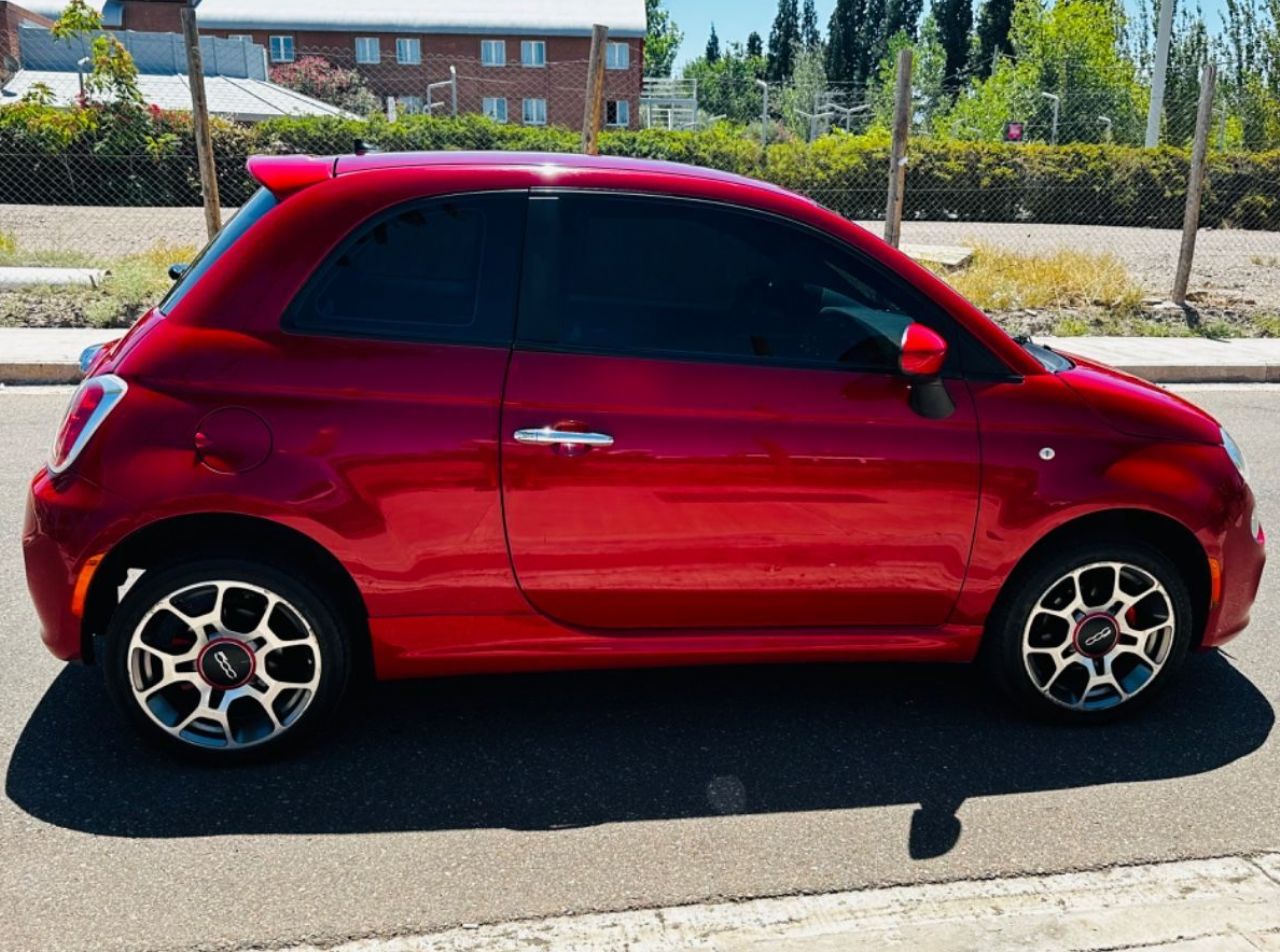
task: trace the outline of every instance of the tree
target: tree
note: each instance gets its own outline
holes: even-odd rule
[[[779,109],[783,122],[798,136],[808,139],[816,122],[811,117],[820,110],[821,98],[827,87],[827,80],[821,52],[817,50],[807,50],[797,41],[793,54],[794,69],[791,82],[785,87],[780,96]]]
[[[715,28],[714,23],[712,23],[705,53],[705,60],[710,64],[715,64],[721,57],[719,40]]]
[[[828,40],[825,65],[828,78],[838,82],[861,82],[865,77],[865,58],[862,46],[862,31],[866,18],[866,0],[837,0],[828,25]]]
[[[900,33],[905,34],[908,39],[913,40],[917,38],[917,30],[924,0],[888,0],[884,24],[881,34],[886,51],[893,37]]]
[[[800,42],[806,50],[816,50],[821,47],[822,39],[814,0],[804,0],[800,30]]]
[[[760,34],[753,30],[747,37],[745,53],[748,58],[756,58],[763,57],[763,43]]]
[[[323,57],[308,54],[292,62],[272,67],[270,77],[273,82],[361,116],[366,116],[379,111],[379,100],[369,89],[358,71],[335,66]]]
[[[683,78],[696,80],[700,110],[709,116],[722,116],[731,121],[745,124],[753,122],[759,118],[762,106],[761,91],[756,82],[766,72],[766,61],[762,54],[749,55],[739,43],[730,43],[714,63],[703,56],[686,64],[682,71]]]
[[[795,49],[800,40],[800,26],[797,0],[779,0],[777,12],[770,33],[768,47],[768,77],[770,81],[783,81],[789,79],[793,73]]]
[[[1176,145],[1188,145],[1194,136],[1200,86],[1201,70],[1210,57],[1210,40],[1203,14],[1197,9],[1194,14],[1183,8],[1172,30],[1166,80],[1164,107],[1165,130],[1164,141]]]
[[[644,76],[670,77],[679,46],[683,38],[683,34],[664,7],[661,0],[646,0],[647,30],[644,51]]]
[[[964,81],[970,51],[972,20],[972,0],[935,0],[933,10],[938,26],[938,38],[945,54],[945,81],[948,92],[958,90]]]
[[[1011,54],[1013,49],[1009,36],[1012,22],[1013,0],[984,0],[980,9],[976,30],[976,50],[977,62],[974,67],[979,77],[985,78],[991,74],[996,57]]]

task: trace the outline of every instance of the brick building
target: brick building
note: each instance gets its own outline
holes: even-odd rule
[[[24,7],[6,0],[0,0],[0,85],[7,81],[20,67],[20,53],[19,30],[25,26],[49,27],[53,21]]]
[[[646,31],[645,0],[345,0],[201,0],[197,9],[201,33],[226,37],[246,37],[267,48],[273,67],[318,55],[338,66],[355,68],[380,100],[395,96],[402,111],[416,112],[435,104],[434,112],[452,108],[452,89],[444,84],[456,73],[459,112],[483,112],[500,121],[532,125],[554,124],[575,127],[582,122],[591,29],[594,22],[610,27],[605,76],[605,124],[618,127],[637,126],[643,69],[643,39]],[[103,16],[106,27],[126,30],[179,31],[182,0],[88,0]],[[24,7],[46,17],[57,15],[63,0],[25,0]]]

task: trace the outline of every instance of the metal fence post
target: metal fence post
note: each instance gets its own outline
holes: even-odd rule
[[[768,141],[768,121],[769,113],[768,109],[769,99],[769,86],[767,80],[757,79],[756,82],[762,89],[762,101],[761,128],[762,146],[766,146]]]
[[[453,117],[457,117],[458,113],[458,98],[457,75],[457,70],[455,65],[450,65],[449,69],[450,73],[451,97],[451,113]]]
[[[180,12],[187,58],[188,78],[192,101],[192,115],[203,199],[207,234],[210,239],[221,229],[221,219],[216,166],[209,125],[209,115],[204,83],[201,48],[194,6],[184,4]]]
[[[1191,267],[1194,255],[1207,157],[1208,141],[1212,119],[1212,110],[1216,77],[1216,65],[1209,63],[1203,67],[1194,142],[1190,162],[1181,246],[1172,294],[1172,301],[1180,306],[1185,305]]]
[[[587,93],[585,105],[582,133],[582,152],[591,155],[598,154],[598,140],[602,116],[606,46],[608,30],[606,26],[595,24],[592,28],[592,35],[589,55]]]
[[[904,199],[905,174],[907,159],[906,150],[910,124],[912,53],[911,48],[904,48],[898,53],[895,95],[895,104],[884,237],[885,241],[896,248],[900,244],[901,221]]]

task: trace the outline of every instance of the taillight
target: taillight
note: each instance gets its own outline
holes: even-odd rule
[[[123,397],[128,388],[126,382],[117,376],[108,374],[87,379],[81,383],[75,392],[59,427],[49,463],[50,472],[56,474],[64,472],[74,462],[98,428]]]

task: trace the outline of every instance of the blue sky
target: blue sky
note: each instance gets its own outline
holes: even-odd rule
[[[665,0],[665,5],[685,34],[677,59],[677,65],[703,54],[709,34],[710,24],[714,22],[722,44],[734,40],[744,42],[750,31],[757,30],[767,45],[769,29],[777,8],[777,0]],[[1224,8],[1223,0],[1200,0],[1209,28],[1217,33],[1221,28],[1221,12]],[[815,6],[824,32],[836,0],[816,0]],[[1136,9],[1135,0],[1126,0],[1126,8]]]

